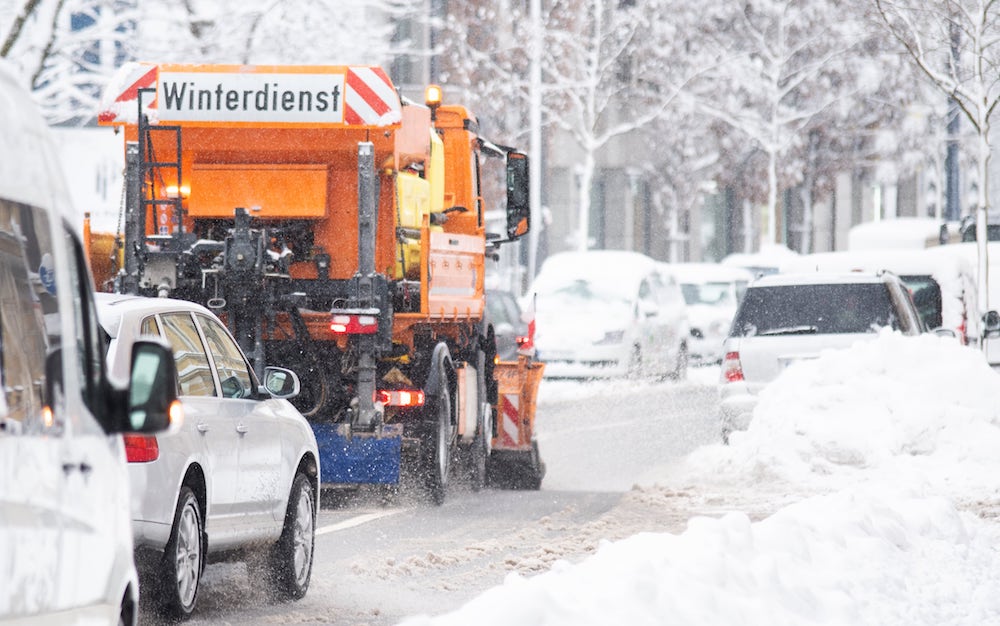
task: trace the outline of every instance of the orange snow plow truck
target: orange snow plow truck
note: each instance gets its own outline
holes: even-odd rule
[[[393,484],[400,480],[401,467],[421,478],[435,502],[442,502],[450,482],[464,472],[477,489],[493,476],[537,489],[544,473],[534,433],[535,394],[543,366],[522,355],[517,362],[497,363],[493,329],[483,320],[485,260],[502,244],[520,238],[529,230],[528,163],[525,154],[481,138],[476,118],[463,106],[443,104],[439,87],[428,87],[425,105],[403,100],[383,70],[373,66],[275,66],[134,64],[123,66],[107,91],[98,122],[124,129],[125,179],[122,227],[112,251],[97,248],[108,234],[91,233],[93,267],[112,266],[97,282],[116,292],[187,299],[207,305],[225,320],[259,375],[266,364],[281,364],[296,371],[302,387],[293,402],[313,425],[321,455],[321,474],[324,485]],[[506,213],[504,233],[487,233],[485,217],[490,201]],[[486,199],[489,180],[505,199]]]

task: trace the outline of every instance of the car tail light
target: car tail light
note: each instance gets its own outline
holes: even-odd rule
[[[721,373],[724,382],[735,382],[744,380],[741,364],[738,351],[727,352],[723,360]]]
[[[962,345],[968,345],[968,340],[966,324],[966,321],[963,317],[962,321],[958,327],[958,335]]]
[[[377,390],[375,399],[381,402],[384,406],[407,407],[412,407],[423,406],[425,397],[423,390]]]
[[[527,344],[531,339],[526,335],[524,336],[516,336],[515,342],[518,347],[521,347]]]
[[[378,329],[378,319],[375,315],[353,314],[333,314],[331,321],[330,328],[334,333],[343,334],[375,334]]]
[[[125,446],[127,461],[131,463],[139,463],[155,461],[159,457],[158,443],[155,436],[147,435],[124,435],[123,438]]]

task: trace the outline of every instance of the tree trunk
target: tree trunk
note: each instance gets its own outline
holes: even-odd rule
[[[580,172],[578,192],[579,196],[578,217],[578,233],[577,250],[586,251],[589,247],[589,228],[591,200],[591,191],[594,174],[595,162],[593,150],[588,147],[584,151],[584,157]]]
[[[771,244],[777,243],[777,175],[776,171],[777,167],[777,151],[773,149],[768,149],[768,185],[767,224],[766,239],[764,243]]]
[[[990,310],[989,289],[989,269],[988,250],[989,178],[990,147],[988,135],[989,131],[989,120],[985,119],[980,125],[978,137],[978,172],[979,178],[976,217],[976,231],[978,266],[978,280],[977,285],[980,313]]]

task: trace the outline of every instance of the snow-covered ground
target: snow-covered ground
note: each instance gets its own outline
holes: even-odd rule
[[[763,393],[748,432],[733,434],[730,446],[703,446],[675,465],[656,468],[638,489],[652,493],[694,489],[731,509],[721,515],[693,517],[682,534],[644,533],[603,545],[595,554],[576,564],[561,561],[545,573],[530,577],[511,572],[503,585],[487,591],[454,612],[434,617],[418,615],[405,621],[406,626],[489,624],[603,625],[610,624],[869,624],[888,625],[1000,624],[1000,496],[1000,379],[977,352],[931,334],[908,338],[886,331],[876,340],[793,365]],[[760,520],[751,511],[775,511]]]

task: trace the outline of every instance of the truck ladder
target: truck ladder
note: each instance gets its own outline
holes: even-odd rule
[[[181,127],[177,125],[158,125],[149,123],[147,116],[143,114],[143,94],[148,93],[155,97],[156,90],[152,88],[138,90],[139,121],[138,122],[140,179],[145,183],[141,200],[141,215],[152,215],[155,221],[154,229],[155,235],[180,235],[183,231],[183,210],[181,156]],[[174,133],[174,160],[161,160],[165,157],[153,153],[152,133]],[[176,189],[171,198],[164,186],[164,179],[161,173],[163,169],[174,169],[173,180],[176,180]],[[171,212],[161,212],[156,209],[161,206],[173,207]],[[176,225],[176,230],[171,226]]]

